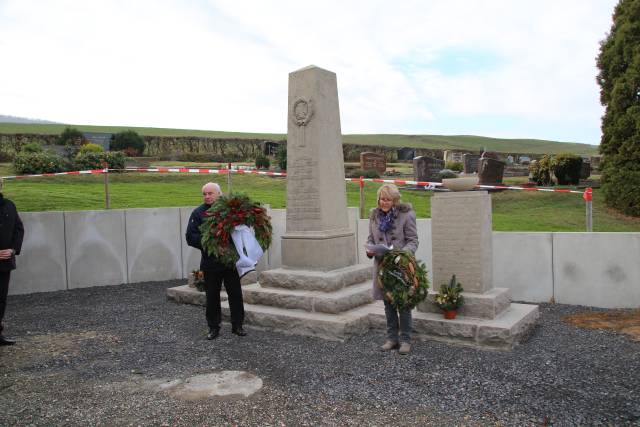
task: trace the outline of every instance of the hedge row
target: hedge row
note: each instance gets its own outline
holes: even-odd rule
[[[52,173],[76,170],[98,169],[102,168],[105,161],[110,169],[123,169],[125,165],[125,157],[123,153],[119,152],[85,152],[79,153],[72,161],[56,154],[48,152],[24,152],[15,155],[13,164],[16,175],[29,174]]]

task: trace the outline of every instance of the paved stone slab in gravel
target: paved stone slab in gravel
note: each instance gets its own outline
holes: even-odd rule
[[[160,384],[160,389],[165,390],[169,390],[174,396],[188,400],[194,400],[212,398],[237,399],[249,397],[261,389],[263,384],[260,378],[250,373],[242,371],[222,371],[218,372],[193,376],[188,378],[183,381],[176,381]]]

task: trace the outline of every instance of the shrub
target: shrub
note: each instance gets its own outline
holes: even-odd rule
[[[100,145],[91,143],[87,143],[87,144],[82,145],[79,150],[79,153],[92,152],[104,152],[104,148]]]
[[[462,172],[464,168],[463,163],[459,162],[451,161],[447,161],[445,164],[445,169],[449,169],[456,172]]]
[[[39,143],[35,142],[30,142],[32,143],[25,144],[22,148],[22,152],[29,153],[33,153],[44,152],[43,148]]]
[[[51,173],[60,172],[66,170],[67,164],[61,156],[51,153],[42,151],[44,152],[26,153],[20,153],[14,156],[13,164],[16,174],[30,174]]]
[[[599,152],[605,156],[601,169],[602,175],[602,189],[607,205],[627,215],[640,216],[640,107],[638,103],[638,90],[640,71],[640,22],[638,18],[640,3],[636,0],[620,0],[615,7],[611,29],[604,40],[600,44],[600,51],[597,61],[599,72],[597,79],[601,89],[600,100],[605,109],[601,124],[602,136]]]
[[[530,164],[529,169],[532,182],[533,181],[538,185],[542,185],[547,186],[552,184],[552,169],[554,165],[554,160],[549,154],[545,154],[541,159],[537,161]]]
[[[78,129],[70,127],[66,127],[62,133],[61,133],[56,142],[59,145],[74,146],[78,146],[82,145],[85,140],[83,134]]]
[[[282,144],[278,148],[276,156],[277,164],[278,162],[278,167],[282,170],[286,170],[287,168],[287,149],[286,145]]]
[[[255,164],[256,168],[261,169],[268,169],[270,166],[270,162],[269,158],[261,154],[257,156],[255,160]]]
[[[366,170],[356,169],[352,170],[348,172],[348,177],[353,178],[358,178],[362,176],[364,178],[374,179],[375,178],[380,178],[380,173],[376,170],[372,169]]]
[[[576,185],[579,183],[583,159],[578,155],[567,153],[557,154],[554,160],[553,172],[559,185]]]
[[[107,162],[109,169],[123,169],[125,166],[125,155],[121,152],[89,152],[80,153],[76,156],[75,165],[78,169],[84,170],[95,169],[103,169],[103,162]]]
[[[458,176],[455,172],[449,169],[443,169],[439,171],[437,175],[436,174],[437,179],[441,180],[444,179],[457,178]]]
[[[144,151],[145,147],[144,139],[133,130],[128,130],[116,134],[111,142],[110,147],[110,151],[123,151],[127,149],[130,149],[135,150],[135,155],[142,155]],[[131,150],[128,151],[132,152]]]

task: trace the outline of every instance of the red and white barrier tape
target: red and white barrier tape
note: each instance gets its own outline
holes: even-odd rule
[[[131,167],[125,169],[125,171],[136,172],[147,172],[170,173],[188,173],[211,174],[226,174],[230,173],[235,174],[250,174],[272,176],[286,176],[286,173],[282,173],[258,170],[254,169],[233,169],[223,168],[217,169],[195,168],[176,168],[168,167],[146,168],[135,168]]]
[[[255,169],[226,169],[222,168],[218,169],[194,168],[168,167],[144,168],[129,167],[123,170],[129,172],[183,173],[214,174],[227,174],[230,172],[234,174],[249,174],[271,176],[287,176],[287,173],[263,171]],[[483,189],[495,189],[548,192],[567,193],[582,194],[586,201],[592,201],[592,189],[588,188],[584,191],[538,187],[504,186],[476,185],[476,188]],[[439,182],[369,178],[346,178],[345,180],[349,182],[357,182],[363,184],[364,182],[385,183],[390,183],[398,185],[411,185],[433,189],[443,185]],[[87,170],[37,174],[0,177],[2,179],[17,179],[70,175],[104,174],[108,169],[96,169],[94,170]],[[121,171],[118,169],[109,169],[109,171]]]
[[[16,180],[28,178],[47,177],[53,176],[68,175],[78,175],[97,174],[101,174],[105,173],[106,169],[98,169],[94,170],[88,170],[72,171],[52,173],[34,174],[29,175],[7,176],[0,177],[2,179],[16,179]]]

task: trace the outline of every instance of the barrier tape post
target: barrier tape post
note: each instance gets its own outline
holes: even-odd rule
[[[110,209],[110,204],[109,183],[108,162],[103,162],[102,165],[104,169],[103,170],[104,179],[105,197],[105,209]]]
[[[363,176],[360,176],[359,184],[360,194],[359,205],[360,217],[361,219],[365,219],[365,204],[364,185],[364,181]]]
[[[584,190],[583,197],[586,203],[586,232],[593,232],[592,221],[592,188],[590,187]]]
[[[231,163],[228,163],[227,168],[228,166],[227,173],[227,194],[231,194]]]

